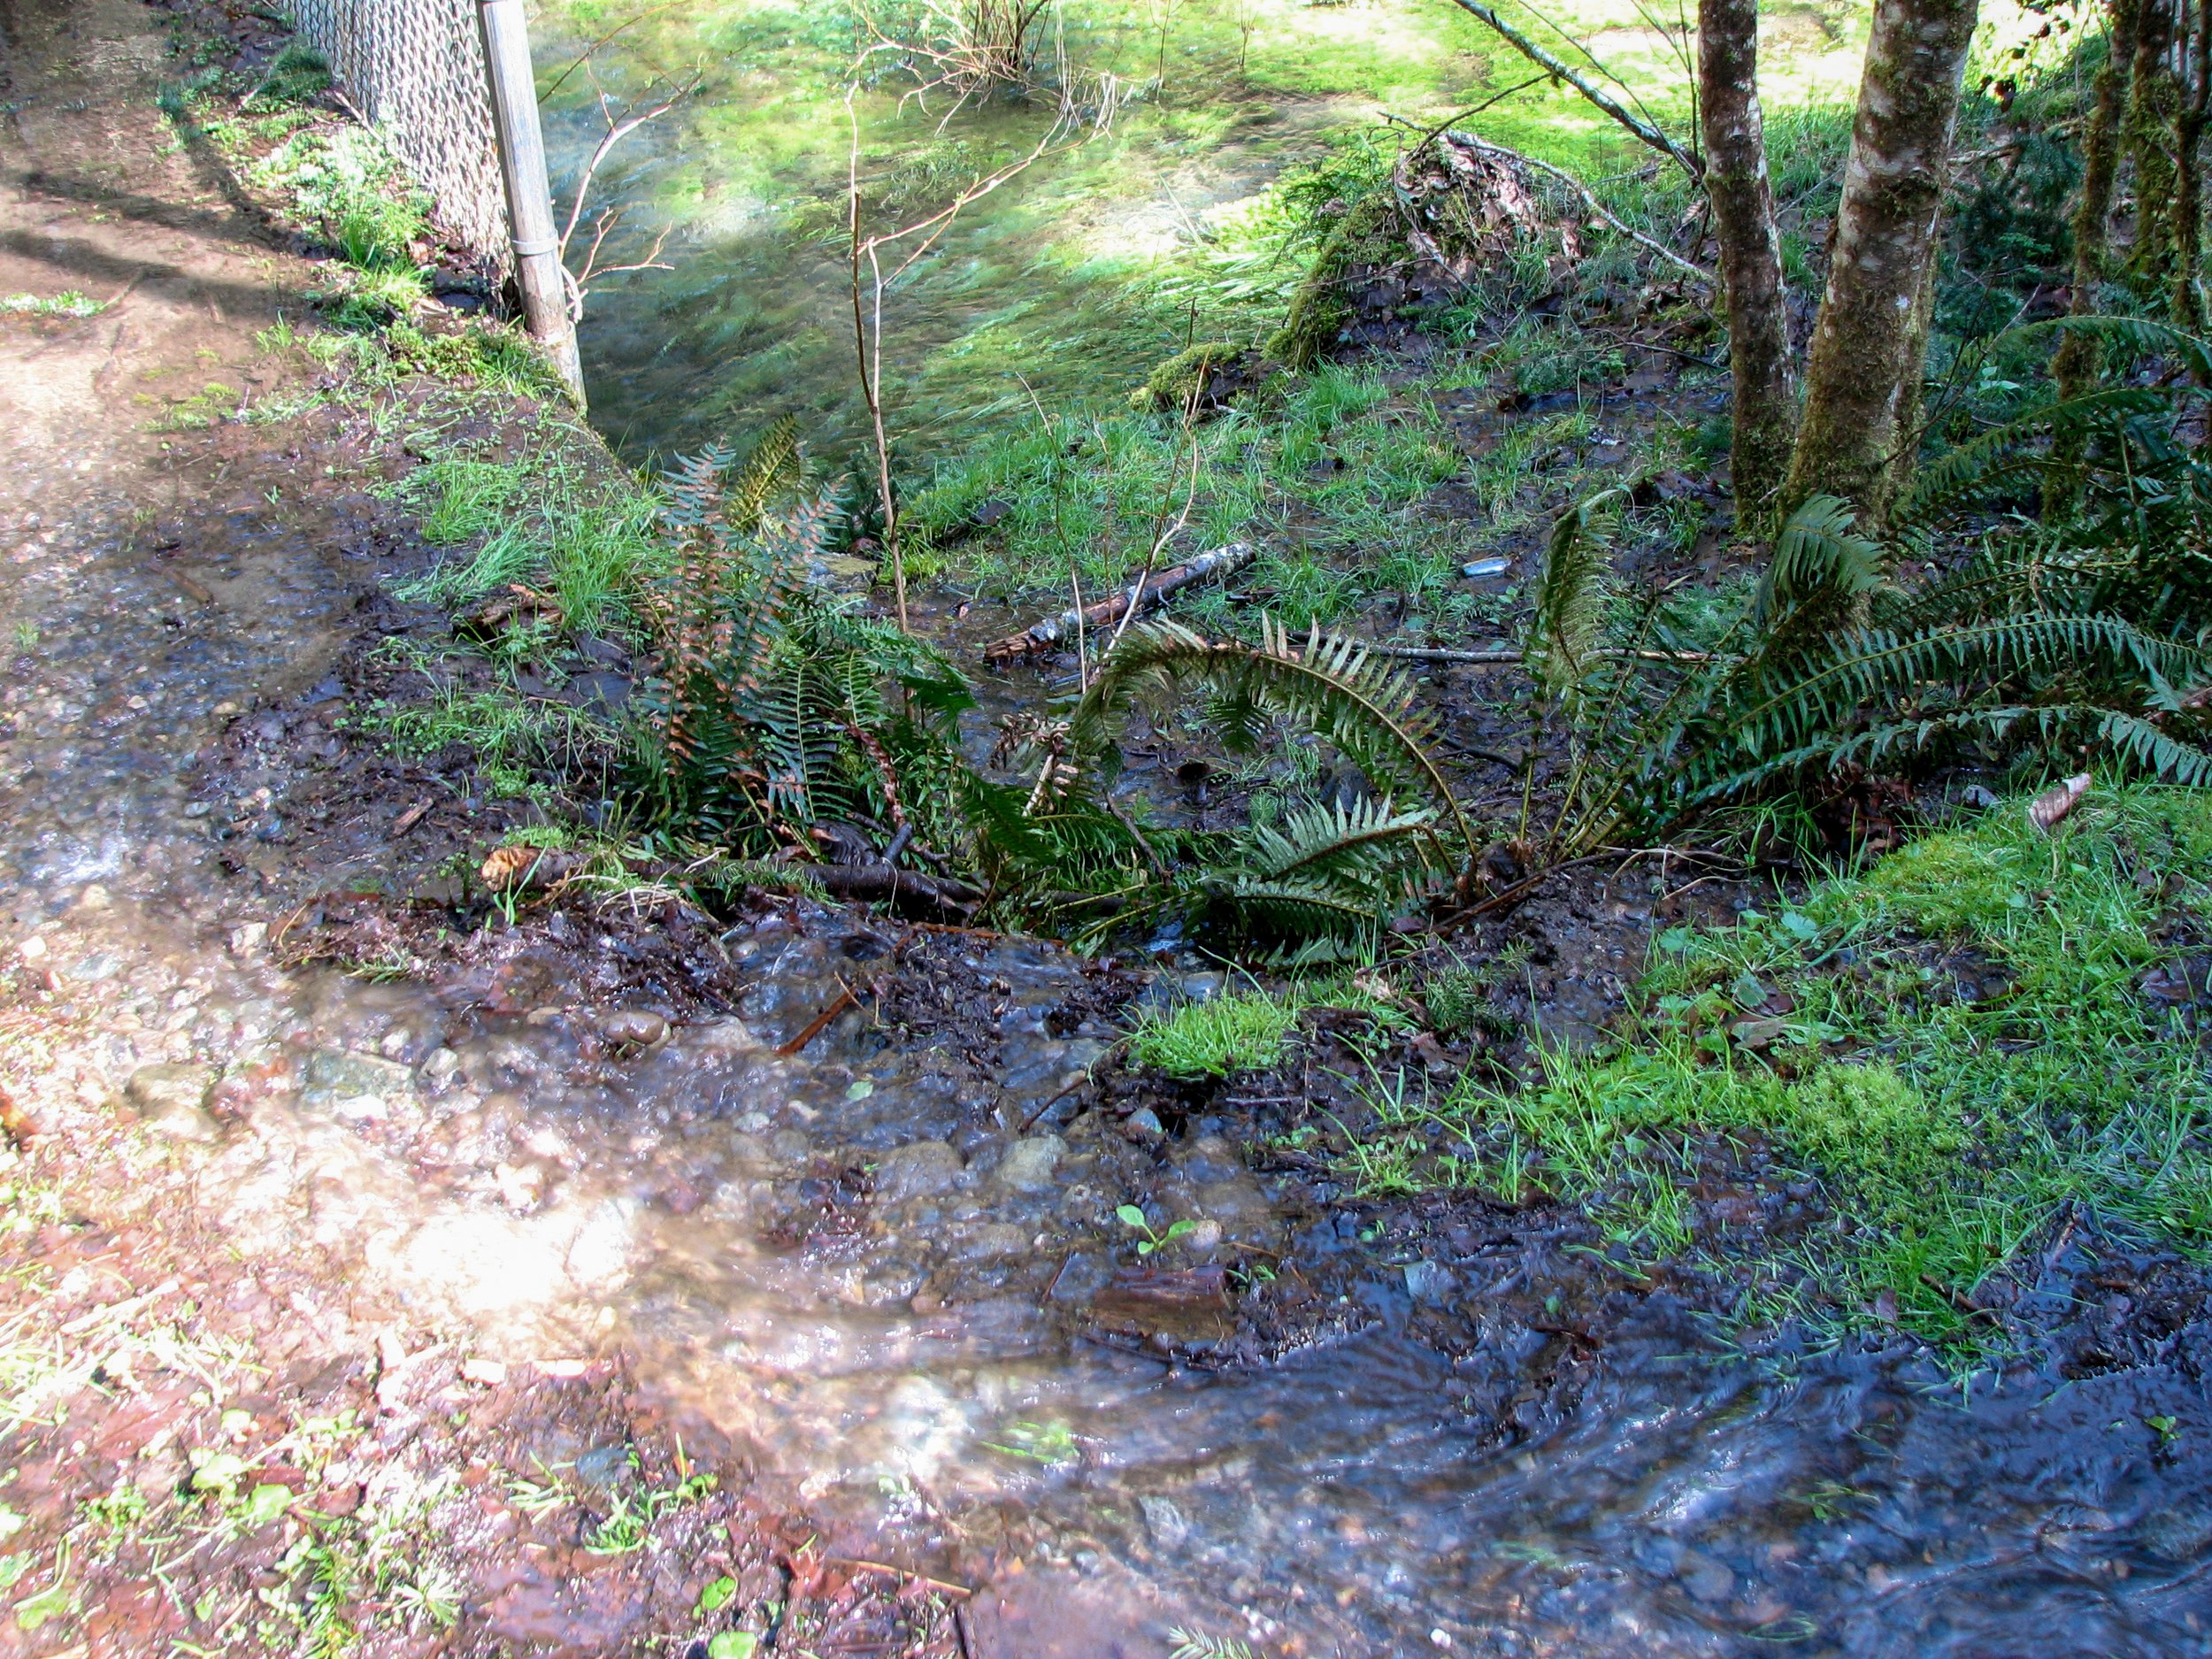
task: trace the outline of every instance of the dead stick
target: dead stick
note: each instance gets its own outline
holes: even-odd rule
[[[790,1057],[797,1055],[837,1017],[857,1002],[853,991],[841,982],[841,995],[818,1015],[793,1040],[777,1048],[775,1052],[780,1057]]]
[[[1135,585],[1085,609],[1066,611],[984,648],[984,658],[996,664],[1044,650],[1082,631],[1109,627],[1129,613],[1132,606],[1141,614],[1180,588],[1216,576],[1225,578],[1243,569],[1257,557],[1254,544],[1239,542],[1203,554],[1146,580],[1141,588]]]
[[[964,1599],[973,1597],[972,1587],[953,1582],[938,1579],[926,1575],[885,1563],[857,1558],[836,1556],[825,1556],[826,1563],[887,1574],[925,1585],[933,1589]]]
[[[1379,643],[1366,643],[1363,648],[1373,655],[1407,660],[1479,664],[1519,664],[1525,660],[1525,654],[1518,649],[1471,650],[1435,648],[1402,647]]]

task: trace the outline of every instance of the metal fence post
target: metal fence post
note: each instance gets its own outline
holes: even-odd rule
[[[526,326],[549,354],[580,410],[586,401],[579,354],[554,219],[523,0],[479,0],[479,17],[508,207],[518,283],[523,297]]]

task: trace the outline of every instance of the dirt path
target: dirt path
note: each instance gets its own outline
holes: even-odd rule
[[[260,957],[257,873],[221,854],[194,793],[204,753],[240,715],[295,701],[324,676],[367,577],[392,550],[362,413],[335,406],[264,422],[235,418],[313,390],[317,368],[262,332],[303,315],[319,273],[263,215],[203,134],[160,108],[162,86],[187,71],[161,12],[133,0],[0,0],[0,296],[30,296],[0,315],[0,528],[12,577],[0,590],[0,1114],[10,1141],[0,1155],[0,1653],[70,1655],[430,1651],[470,1651],[598,1652],[712,1629],[708,1611],[806,1602],[889,1652],[951,1642],[946,1604],[890,1577],[826,1566],[810,1530],[752,1503],[727,1463],[708,1468],[635,1400],[619,1363],[588,1341],[510,1369],[329,1246],[407,1179],[312,1127],[256,1247],[219,1218],[244,1166],[209,1164],[227,1108],[210,1088],[257,1041],[265,1074],[318,1019],[317,995]],[[253,1168],[268,1145],[257,1130],[242,1137]],[[320,1232],[303,1192],[322,1180]]]

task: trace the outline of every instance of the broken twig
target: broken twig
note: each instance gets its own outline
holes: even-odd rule
[[[1256,546],[1240,541],[1201,555],[1145,580],[1141,589],[1136,584],[1085,609],[1065,611],[984,648],[983,656],[992,664],[1002,664],[1052,648],[1085,629],[1096,630],[1115,625],[1133,610],[1138,615],[1156,606],[1171,595],[1198,581],[1233,575],[1247,566],[1257,557]]]

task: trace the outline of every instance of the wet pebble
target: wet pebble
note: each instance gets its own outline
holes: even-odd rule
[[[1067,1147],[1064,1140],[1055,1133],[1025,1138],[1011,1146],[992,1175],[993,1184],[1005,1190],[1025,1193],[1042,1192],[1052,1187],[1056,1170]]]
[[[217,1077],[213,1068],[206,1065],[163,1064],[142,1066],[133,1072],[126,1086],[126,1099],[150,1131],[170,1138],[210,1144],[220,1138],[220,1127],[204,1106]]]
[[[659,1014],[641,1010],[622,1010],[605,1014],[598,1021],[599,1033],[608,1042],[628,1047],[645,1048],[659,1042],[667,1033],[667,1021]]]
[[[1696,1550],[1686,1550],[1678,1570],[1678,1578],[1691,1599],[1710,1605],[1725,1601],[1734,1594],[1737,1577],[1729,1566]]]
[[[1155,1143],[1164,1138],[1165,1131],[1163,1123],[1153,1110],[1148,1107],[1132,1113],[1122,1121],[1122,1129],[1130,1138],[1148,1143]]]

